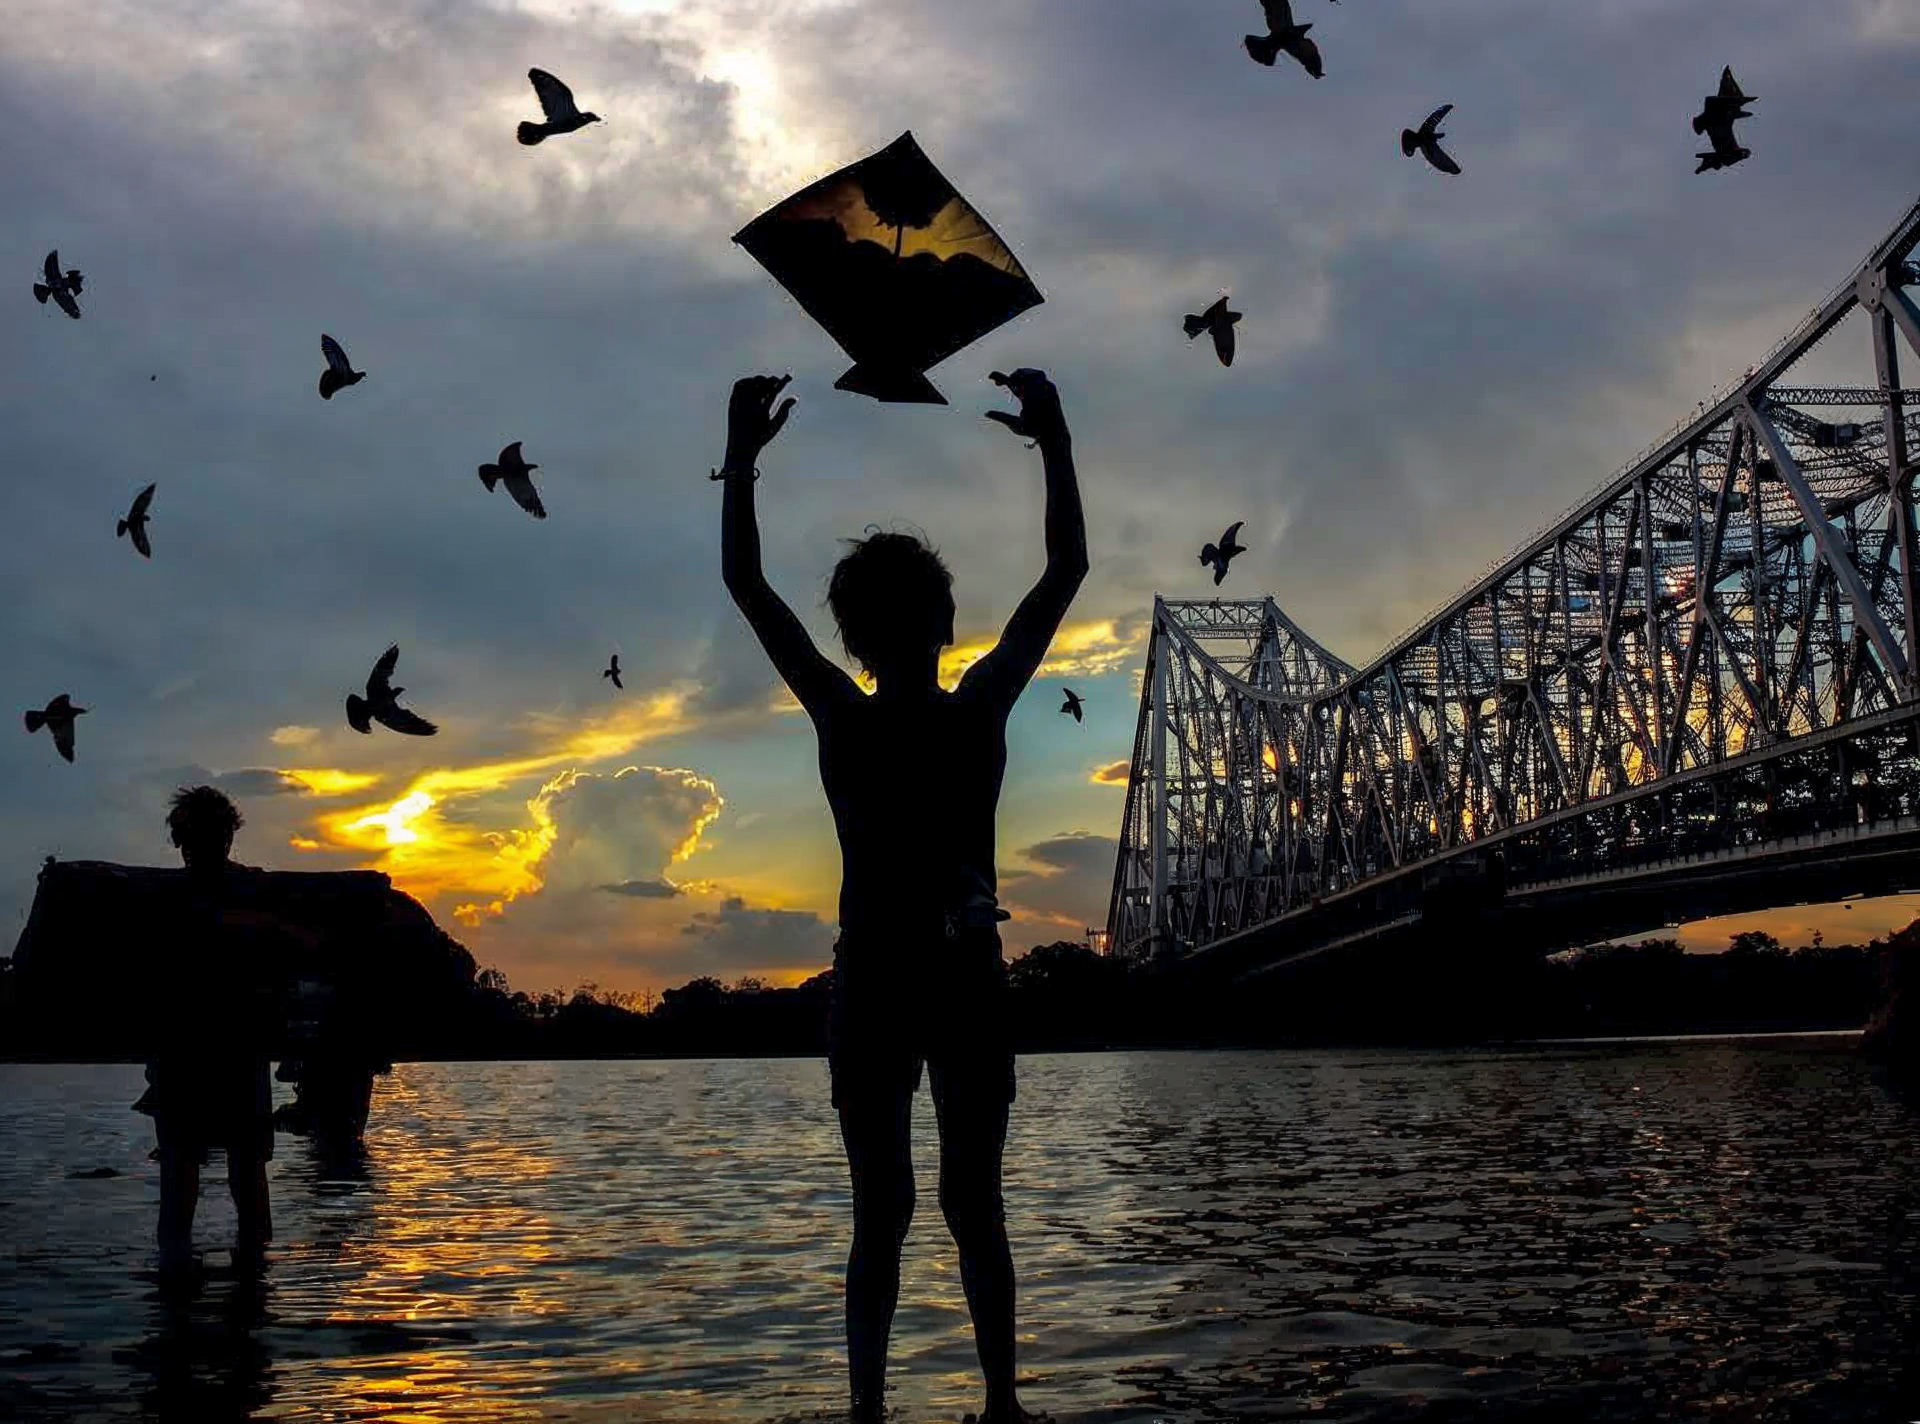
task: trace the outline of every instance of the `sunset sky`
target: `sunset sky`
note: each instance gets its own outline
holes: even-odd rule
[[[88,708],[71,768],[44,737],[0,736],[0,911],[19,924],[43,855],[165,862],[164,801],[177,783],[213,779],[243,804],[242,860],[279,868],[381,867],[519,986],[666,985],[703,972],[795,978],[827,962],[839,865],[806,726],[728,602],[717,575],[718,463],[729,382],[747,371],[793,372],[798,411],[761,466],[768,571],[824,645],[834,646],[821,599],[839,539],[875,525],[923,527],[957,572],[959,666],[985,649],[1041,564],[1039,457],[980,416],[1006,403],[985,372],[1035,364],[1055,375],[1076,433],[1094,568],[1043,676],[1014,712],[999,845],[1010,950],[1103,922],[1151,596],[1212,593],[1194,552],[1233,518],[1247,521],[1227,593],[1270,594],[1329,647],[1361,662],[1739,373],[1840,279],[1920,191],[1912,146],[1920,9],[1909,0],[1621,0],[1595,7],[1513,0],[1296,0],[1326,55],[1326,79],[1247,61],[1255,0],[698,0],[591,5],[443,0],[96,0],[57,9],[0,4],[0,245],[9,265],[0,496],[0,646],[14,715],[63,691]],[[830,389],[848,361],[728,236],[777,199],[908,130],[1005,238],[1048,300],[932,373],[952,407],[886,406]],[[1741,131],[1752,161],[1696,178],[1688,120],[1729,62],[1758,104]],[[407,702],[443,727],[431,741],[350,731],[341,704],[393,641]],[[1887,901],[1690,929],[1701,946],[1743,927],[1865,938],[1917,912]],[[550,68],[608,122],[528,150],[512,134],[536,109],[527,66]],[[523,440],[552,517],[536,524],[474,474],[508,440]],[[27,288],[49,246],[87,275],[81,323],[34,305]],[[1231,372],[1179,326],[1225,288],[1245,315]],[[1397,135],[1446,100],[1457,180],[1400,157]],[[321,330],[338,336],[368,380],[325,403],[316,397]],[[113,537],[115,518],[154,480],[151,564]],[[1058,715],[1063,679],[1088,699],[1084,727]],[[617,649],[628,689],[615,694],[598,674]]]

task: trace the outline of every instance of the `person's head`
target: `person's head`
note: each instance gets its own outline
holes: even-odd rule
[[[951,591],[952,576],[937,552],[916,534],[880,531],[870,526],[864,537],[848,541],[851,546],[832,571],[827,598],[847,653],[877,679],[890,673],[912,676],[936,657],[939,649],[953,642],[954,603]]]
[[[226,863],[236,834],[243,823],[243,817],[235,805],[225,794],[209,785],[177,789],[171,801],[167,821],[172,842],[180,851],[187,868],[215,866]]]

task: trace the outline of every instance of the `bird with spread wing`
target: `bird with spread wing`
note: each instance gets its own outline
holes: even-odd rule
[[[318,390],[321,397],[328,400],[340,389],[357,384],[364,379],[366,372],[354,370],[341,344],[331,336],[323,333],[319,342],[327,365],[319,379]]]
[[[1454,106],[1448,102],[1431,113],[1418,130],[1403,129],[1401,139],[1403,155],[1410,157],[1419,152],[1432,167],[1444,173],[1458,175],[1462,172],[1457,162],[1440,147],[1438,140],[1446,136],[1437,128]]]
[[[522,453],[522,442],[515,441],[502,449],[496,462],[478,466],[479,476],[489,493],[501,483],[516,503],[535,518],[546,519],[546,512],[531,478],[531,472],[541,466],[526,462]]]
[[[1751,150],[1739,144],[1733,132],[1734,121],[1752,116],[1745,106],[1755,101],[1754,96],[1744,94],[1728,66],[1724,68],[1717,93],[1705,97],[1702,111],[1692,119],[1693,132],[1707,136],[1711,146],[1708,152],[1697,154],[1696,174],[1728,168],[1751,156]]]
[[[63,693],[54,698],[42,709],[28,710],[24,715],[25,728],[31,735],[44,727],[49,731],[59,755],[72,764],[75,758],[75,722],[77,717],[86,713],[88,709],[71,705],[69,694]]]
[[[50,299],[71,318],[78,320],[82,315],[76,300],[83,288],[83,275],[78,269],[62,271],[57,250],[48,252],[44,265],[44,281],[33,283],[33,292],[37,301],[44,306]]]
[[[520,145],[536,146],[549,137],[571,133],[591,123],[602,121],[597,113],[579,111],[570,87],[551,74],[537,67],[529,69],[528,76],[543,110],[545,121],[541,123],[523,121],[518,125],[517,136]]]
[[[1227,296],[1223,294],[1201,314],[1187,314],[1183,319],[1183,328],[1190,342],[1203,332],[1210,332],[1217,356],[1223,366],[1231,368],[1236,350],[1235,324],[1241,320],[1243,314],[1227,309]]]
[[[1218,544],[1210,543],[1205,544],[1199,556],[1199,562],[1212,566],[1214,570],[1214,583],[1218,586],[1224,580],[1231,560],[1246,550],[1236,540],[1244,521],[1235,521],[1223,534]]]
[[[354,730],[368,735],[372,730],[372,723],[377,722],[395,732],[417,736],[434,735],[438,729],[435,724],[398,705],[397,699],[406,689],[391,685],[390,679],[397,665],[400,650],[397,644],[390,647],[376,663],[367,681],[365,698],[350,693],[346,700],[347,720]]]
[[[151,548],[147,532],[149,509],[158,484],[150,484],[137,494],[125,517],[117,521],[116,537],[129,537],[133,546],[142,557],[151,558]]]
[[[1314,79],[1324,77],[1322,57],[1317,44],[1307,36],[1312,24],[1294,24],[1290,0],[1260,0],[1269,31],[1265,36],[1249,34],[1243,38],[1247,52],[1258,63],[1272,68],[1281,52],[1296,60]]]

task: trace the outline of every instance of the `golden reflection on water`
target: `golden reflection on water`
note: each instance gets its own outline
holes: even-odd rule
[[[1640,1418],[1651,1398],[1676,1415],[1759,1418],[1790,1397],[1797,1417],[1906,1418],[1920,1347],[1913,1283],[1920,1280],[1920,1137],[1847,1052],[1697,1044],[1529,1052],[1126,1054],[1024,1060],[1009,1146],[1009,1220],[1021,1282],[1019,1336],[1031,1403],[1065,1420],[1418,1418],[1423,1402],[1472,1401],[1479,1417]],[[282,1138],[272,1175],[280,1240],[261,1283],[220,1272],[188,1303],[157,1298],[149,1273],[153,1208],[150,1129],[127,1121],[139,1070],[0,1067],[0,1229],[0,1421],[271,1418],[335,1424],[824,1420],[842,1401],[840,1296],[848,1193],[819,1063],[407,1064],[381,1086],[367,1162],[322,1166],[300,1141]],[[893,1361],[901,1417],[938,1424],[979,1406],[979,1379],[964,1299],[932,1185],[936,1156],[925,1097],[914,1120],[920,1203],[906,1255]],[[220,1244],[232,1215],[216,1191],[205,1198],[201,1242]],[[105,1162],[122,1177],[72,1181],[71,1170]]]
[[[430,1325],[432,1340],[370,1361],[364,1371],[330,1372],[302,1379],[296,1396],[301,1409],[356,1418],[372,1413],[400,1424],[445,1424],[527,1418],[529,1402],[552,1389],[567,1366],[564,1355],[446,1349],[446,1340],[463,1336],[462,1322],[506,1318],[522,1322],[566,1315],[562,1273],[551,1270],[565,1233],[538,1205],[559,1166],[536,1142],[478,1131],[462,1101],[432,1087],[432,1078],[403,1068],[385,1085],[373,1115],[369,1157],[377,1163],[380,1191],[367,1199],[366,1229],[339,1243],[340,1290],[327,1304],[329,1325]],[[407,1127],[425,1120],[436,1125],[435,1138],[423,1141]]]

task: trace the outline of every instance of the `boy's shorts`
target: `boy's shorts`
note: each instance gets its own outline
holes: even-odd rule
[[[965,1101],[992,1108],[1006,1107],[1015,1097],[1015,1071],[1008,1030],[1007,973],[997,932],[993,928],[958,926],[955,931],[908,934],[895,939],[845,934],[836,946],[829,1027],[829,1059],[834,1107],[892,1106],[906,1102],[919,1088],[923,1064],[931,1074],[935,1094],[942,1102]]]

